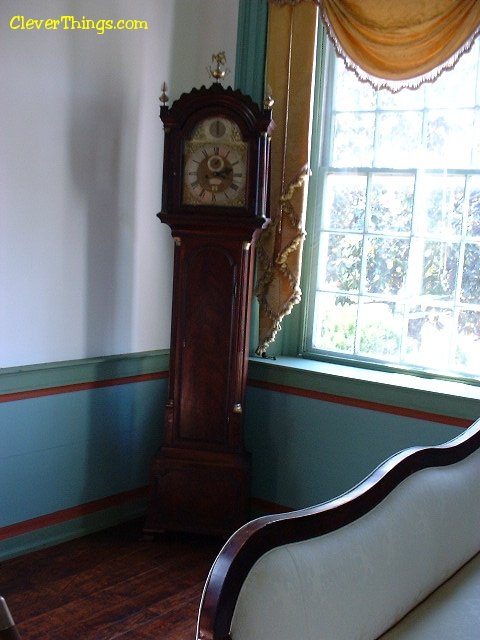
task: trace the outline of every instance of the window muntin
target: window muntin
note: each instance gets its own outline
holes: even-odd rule
[[[308,216],[315,218],[315,229],[311,231],[312,261],[305,347],[307,354],[339,358],[463,377],[475,377],[480,369],[480,78],[479,46],[477,41],[470,53],[463,56],[454,70],[443,74],[435,83],[393,94],[386,91],[377,92],[344,68],[343,62],[330,53],[322,99],[324,117],[318,136],[317,166],[313,152],[313,177]]]

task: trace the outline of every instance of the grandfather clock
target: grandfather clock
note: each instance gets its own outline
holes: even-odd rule
[[[227,535],[248,520],[249,477],[249,457],[243,446],[242,428],[248,357],[249,320],[254,266],[253,261],[255,236],[266,220],[267,213],[270,136],[272,125],[270,109],[260,109],[248,96],[221,85],[217,80],[209,88],[201,87],[181,96],[170,108],[163,104],[159,113],[165,129],[162,210],[157,217],[171,228],[174,244],[174,272],[168,398],[165,413],[164,441],[152,460],[149,507],[144,532],[149,533],[171,530]]]

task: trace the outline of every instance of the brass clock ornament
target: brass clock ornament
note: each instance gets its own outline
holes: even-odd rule
[[[212,58],[217,66],[210,72],[215,81],[208,89],[204,86],[181,95],[171,106],[167,105],[166,86],[162,87],[160,115],[165,133],[161,221],[169,226],[175,241],[168,396],[165,408],[163,443],[152,460],[149,505],[144,533],[177,530],[227,535],[248,519],[250,460],[243,444],[243,419],[248,360],[250,307],[253,284],[255,237],[268,217],[270,136],[273,125],[270,108],[257,106],[249,96],[222,84],[224,56],[216,53]]]

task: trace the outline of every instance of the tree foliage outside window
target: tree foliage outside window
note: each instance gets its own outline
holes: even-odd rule
[[[307,353],[463,377],[476,377],[480,369],[480,49],[478,41],[469,53],[463,56],[453,71],[446,72],[435,82],[394,94],[373,89],[344,68],[343,62],[331,54],[323,82],[323,121],[318,136],[317,164],[312,160],[313,176],[308,215],[316,218],[311,240],[313,250],[306,347]]]

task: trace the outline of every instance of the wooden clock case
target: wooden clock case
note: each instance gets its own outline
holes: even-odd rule
[[[170,226],[175,245],[169,378],[163,442],[152,461],[148,512],[144,532],[149,533],[171,530],[228,535],[248,519],[249,506],[250,462],[243,443],[243,418],[248,359],[250,307],[254,272],[254,242],[256,234],[266,221],[269,195],[268,187],[270,136],[273,126],[270,109],[261,110],[248,96],[215,83],[209,88],[203,87],[182,95],[170,108],[162,105],[160,114],[165,130],[164,163],[161,221]],[[244,206],[195,206],[182,203],[183,168],[185,142],[198,122],[217,115],[235,121],[248,145],[248,158]]]

